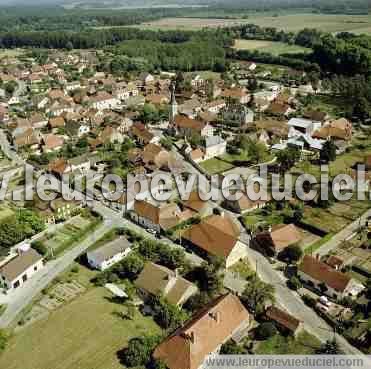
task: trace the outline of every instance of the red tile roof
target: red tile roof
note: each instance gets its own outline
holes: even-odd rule
[[[153,354],[154,358],[162,360],[169,369],[196,369],[200,367],[207,355],[213,352],[223,343],[244,323],[249,321],[249,314],[236,296],[229,294],[220,297],[207,306],[173,334],[163,341],[155,350]]]
[[[299,265],[298,270],[315,280],[324,283],[331,288],[337,291],[342,292],[345,290],[351,280],[351,278],[345,274],[335,270],[328,265],[324,263],[309,255],[305,255],[301,264]]]

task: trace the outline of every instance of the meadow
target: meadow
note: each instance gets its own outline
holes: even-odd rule
[[[15,369],[118,369],[124,368],[119,359],[117,353],[123,349],[131,338],[148,334],[160,334],[161,330],[150,317],[144,317],[137,310],[133,320],[124,319],[117,314],[123,310],[123,306],[115,301],[109,291],[103,288],[91,286],[87,280],[95,273],[81,267],[79,273],[71,276],[81,284],[88,288],[88,291],[71,302],[64,305],[44,318],[29,325],[16,330],[10,340],[9,345],[0,357],[0,368]]]
[[[236,26],[249,23],[255,24],[264,27],[275,27],[287,31],[298,31],[304,28],[315,28],[319,30],[336,33],[344,31],[353,32],[358,34],[363,33],[371,34],[371,15],[333,15],[305,13],[282,15],[267,15],[263,13],[251,15],[243,18],[230,18],[226,19],[216,18],[164,18],[156,21],[143,23],[139,27],[145,29],[184,29],[189,30],[200,29],[206,27],[214,28],[219,27],[227,27]],[[137,25],[132,27],[138,27]]]
[[[236,39],[234,47],[237,50],[257,50],[261,52],[266,52],[277,56],[282,54],[299,53],[308,53],[312,50],[302,47],[295,45],[291,45],[280,42],[267,41],[261,40],[248,40]]]

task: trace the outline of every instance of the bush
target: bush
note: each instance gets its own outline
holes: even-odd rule
[[[2,330],[0,328],[0,353],[5,350],[6,347],[8,343],[8,337],[6,333]]]
[[[47,248],[42,241],[36,240],[31,243],[31,247],[35,250],[41,255],[43,256],[47,254],[48,250]]]
[[[314,308],[316,304],[316,300],[310,296],[308,295],[303,295],[302,298],[304,303],[308,306],[312,308]]]
[[[152,336],[148,335],[142,337],[134,338],[129,341],[128,347],[124,350],[123,359],[125,366],[129,367],[146,366],[150,361],[152,352],[157,345],[160,341],[160,336]]]
[[[257,329],[257,339],[261,340],[265,340],[274,336],[277,334],[277,330],[275,326],[272,322],[265,322],[261,324],[260,324],[258,328]]]
[[[295,291],[296,291],[302,287],[302,285],[300,281],[297,277],[294,276],[290,278],[287,284],[289,288]]]

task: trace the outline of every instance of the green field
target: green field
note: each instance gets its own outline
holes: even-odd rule
[[[234,168],[234,165],[228,162],[221,160],[217,158],[214,158],[207,160],[200,163],[200,166],[211,175],[216,174],[220,174],[224,172],[233,168]]]
[[[285,15],[269,16],[263,13],[250,15],[247,19],[229,19],[207,18],[166,18],[151,22],[146,22],[140,25],[141,28],[148,29],[187,29],[185,30],[200,29],[206,27],[229,27],[243,24],[252,23],[264,27],[274,27],[288,31],[297,31],[306,28],[313,28],[324,31],[331,32],[340,32],[345,31],[359,33],[371,33],[371,15],[332,15],[322,14],[302,13]]]
[[[130,338],[143,335],[147,333],[161,333],[158,327],[151,318],[144,317],[138,312],[133,320],[125,320],[115,314],[123,310],[122,306],[109,299],[113,296],[105,288],[93,288],[70,303],[49,314],[49,316],[26,327],[15,333],[10,340],[8,347],[0,358],[0,368],[15,369],[123,369],[117,356],[117,352],[125,347]]]
[[[237,39],[235,42],[234,48],[238,50],[257,50],[261,52],[266,52],[277,56],[282,54],[297,53],[308,53],[312,50],[302,47],[295,45],[290,45],[285,43],[279,42],[268,41],[260,40],[247,40]]]

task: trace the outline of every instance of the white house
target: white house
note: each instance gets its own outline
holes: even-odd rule
[[[81,88],[81,85],[79,81],[72,81],[74,82],[70,82],[66,84],[65,89],[68,92],[77,90]]]
[[[109,268],[127,256],[132,250],[131,245],[125,237],[121,236],[120,237],[97,249],[93,251],[87,253],[87,257],[89,265],[93,268],[101,271],[105,270]]]
[[[18,96],[12,96],[8,101],[8,105],[15,105],[20,103],[20,100]]]
[[[206,107],[205,107],[208,112],[216,114],[220,114],[219,113],[222,109],[226,107],[226,104],[224,100],[216,100],[207,104]]]
[[[220,137],[221,136],[207,136],[205,142],[206,140],[205,155],[205,160],[224,155],[226,152],[227,142]]]
[[[28,246],[30,245],[26,245],[23,248],[18,250],[18,255],[13,258],[0,267],[0,285],[7,290],[12,290],[16,289],[20,287],[36,273],[43,268],[43,257],[39,254],[33,249]]]
[[[139,95],[139,90],[135,84],[134,83],[130,83],[126,84],[125,82],[121,82],[121,83],[116,84],[116,87],[115,94],[117,98],[123,101],[125,101],[131,97],[134,97]]]
[[[140,77],[142,82],[146,85],[154,82],[155,81],[155,77],[152,74],[148,73],[142,73]]]
[[[293,118],[288,121],[289,131],[288,137],[294,137],[300,135],[298,132],[302,134],[304,134],[311,137],[315,131],[319,130],[322,126],[321,122],[315,121],[309,120],[311,119],[297,118]]]
[[[192,87],[197,88],[204,86],[205,80],[198,74],[192,76],[190,81],[192,86]]]
[[[91,97],[91,105],[93,109],[101,110],[112,109],[118,108],[120,104],[120,100],[119,99],[104,91],[99,91],[95,96]]]

